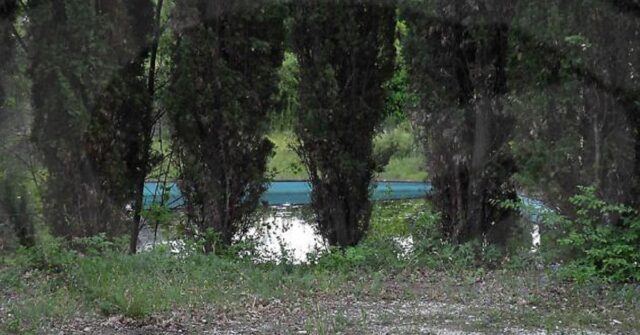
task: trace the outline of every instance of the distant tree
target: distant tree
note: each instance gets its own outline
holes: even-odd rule
[[[44,204],[45,217],[54,234],[70,238],[76,236],[89,236],[101,233],[112,235],[125,233],[124,205],[135,198],[135,186],[145,174],[145,156],[149,146],[149,98],[143,73],[152,26],[153,9],[151,0],[70,1],[52,0],[31,0],[29,4],[31,77],[33,81],[32,95],[35,118],[33,126],[34,141],[43,154],[43,162],[48,171],[47,187]]]
[[[159,47],[162,31],[161,22],[164,5],[164,0],[156,0],[155,8],[150,0],[126,1],[128,17],[135,20],[130,27],[137,53],[131,62],[122,69],[121,77],[124,82],[125,93],[129,99],[122,104],[124,136],[125,159],[127,163],[127,190],[131,190],[133,198],[133,219],[131,223],[129,252],[133,254],[137,251],[137,244],[144,206],[144,193],[146,179],[157,157],[152,157],[152,147],[153,131],[157,120],[155,108],[155,103],[158,99],[156,88]],[[148,67],[145,63],[148,57]]]
[[[417,103],[417,98],[412,90],[406,63],[403,53],[402,40],[406,37],[407,29],[405,22],[398,19],[396,26],[396,38],[394,42],[396,52],[395,67],[393,76],[385,84],[385,88],[388,92],[386,99],[385,110],[385,116],[393,125],[407,119],[408,110],[414,108]]]
[[[518,199],[511,178],[516,168],[507,142],[512,138],[515,121],[505,108],[507,89],[507,64],[509,53],[509,35],[514,1],[486,0],[471,2],[462,0],[444,1],[409,0],[404,2],[403,14],[409,30],[405,50],[409,71],[420,101],[420,108],[412,117],[421,130],[420,136],[426,149],[426,158],[434,188],[433,202],[442,215],[444,233],[454,242],[465,242],[470,240],[487,238],[491,242],[502,243],[514,221],[515,213],[501,206],[501,201]]]
[[[181,187],[186,199],[186,209],[189,220],[195,228],[193,233],[205,238],[205,252],[214,252],[218,242],[224,245],[231,244],[235,235],[247,229],[249,216],[256,208],[269,178],[266,174],[267,162],[272,153],[273,144],[265,137],[269,127],[267,116],[273,105],[273,97],[277,91],[278,71],[283,59],[285,32],[283,21],[287,10],[280,1],[262,0],[226,0],[218,1],[188,0],[176,3],[174,28],[176,37],[171,84],[168,96],[168,105],[174,132],[174,145],[181,158]]]
[[[375,131],[385,115],[385,93],[384,84],[393,76],[395,52],[394,43],[396,20],[396,9],[393,1],[300,1],[294,2],[293,44],[299,63],[299,108],[296,130],[299,140],[297,150],[308,171],[313,188],[312,204],[321,233],[331,245],[346,247],[355,245],[362,239],[368,228],[371,212],[370,189],[375,172],[381,169],[383,163],[374,156],[372,140]]]
[[[295,54],[289,52],[285,52],[284,60],[279,70],[279,79],[278,90],[276,96],[276,103],[270,117],[272,125],[271,128],[275,130],[288,130],[292,129],[299,106],[298,93],[298,88],[299,66]]]

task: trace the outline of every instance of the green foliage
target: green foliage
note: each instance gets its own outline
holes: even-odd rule
[[[489,245],[478,240],[475,240],[461,244],[451,243],[442,232],[442,226],[441,216],[431,208],[427,207],[411,218],[409,222],[409,230],[414,242],[413,251],[416,263],[434,269],[446,271],[466,271],[476,269],[495,268],[502,264],[504,255],[502,251],[494,245]]]
[[[377,179],[390,180],[413,180],[422,181],[427,179],[425,158],[422,147],[415,138],[414,132],[409,121],[396,122],[391,128],[384,127],[374,138],[374,153],[378,161],[387,162],[382,169],[377,175]]]
[[[34,216],[33,210],[29,205],[30,196],[26,190],[26,187],[15,180],[10,180],[11,176],[4,176],[0,173],[0,212],[4,212],[7,218],[6,220],[12,227],[14,233],[20,245],[26,247],[30,247],[34,245],[35,241]]]
[[[268,159],[272,154],[273,145],[266,137],[269,126],[267,116],[274,106],[273,98],[277,91],[278,69],[282,65],[283,53],[285,7],[280,2],[266,1],[222,1],[219,6],[201,6],[198,1],[184,1],[176,4],[175,17],[188,25],[175,27],[176,43],[174,50],[170,94],[166,97],[173,130],[173,145],[180,158],[180,171],[188,218],[195,236],[209,236],[209,229],[214,230],[222,244],[230,245],[235,235],[246,231],[251,213],[256,209],[269,177],[266,172]],[[205,251],[212,251],[212,239],[206,238]],[[195,13],[196,21],[191,17]]]
[[[570,261],[567,271],[570,276],[579,281],[585,281],[597,277],[613,282],[640,281],[640,215],[632,209],[624,205],[608,203],[597,196],[596,187],[579,187],[580,192],[569,200],[576,209],[576,215],[574,219],[564,219],[563,226],[566,231],[566,236],[560,240],[560,244],[569,247],[574,253],[574,259]]]
[[[279,81],[275,107],[270,116],[271,122],[271,129],[277,131],[283,131],[293,129],[295,118],[299,108],[298,94],[299,66],[296,56],[290,52],[285,52],[283,61],[278,73]]]
[[[269,169],[276,179],[281,180],[295,179],[293,180],[305,180],[309,178],[304,167],[299,157],[295,151],[294,146],[296,142],[296,135],[289,131],[283,131],[281,132],[273,132],[269,134],[269,138],[274,144],[274,154],[269,163]]]
[[[309,260],[318,267],[318,271],[339,271],[350,272],[354,270],[373,271],[387,270],[391,271],[402,268],[406,262],[397,256],[402,252],[396,243],[390,239],[373,239],[371,240],[366,240],[356,246],[343,249],[335,248],[315,259]]]
[[[62,273],[68,270],[74,265],[78,258],[78,252],[73,250],[69,250],[65,241],[61,238],[52,236],[48,234],[42,234],[37,241],[36,246],[31,248],[21,248],[17,251],[13,266],[23,270],[36,269],[56,273]]]
[[[415,140],[411,126],[408,121],[403,121],[380,130],[374,138],[374,156],[388,156],[388,162],[377,175],[378,180],[411,180],[420,181],[428,179],[425,170],[425,157],[420,145]],[[302,180],[308,179],[308,174],[294,148],[296,141],[296,135],[288,131],[278,131],[269,133],[269,138],[274,144],[274,154],[269,163],[269,169],[277,180],[285,180],[289,179]]]
[[[166,229],[170,228],[170,225],[176,222],[177,214],[170,207],[167,203],[169,199],[169,190],[162,190],[163,198],[164,200],[159,203],[154,201],[149,207],[144,209],[141,214],[142,216],[150,226],[153,226],[155,230],[160,229]]]
[[[375,136],[374,141],[375,151],[392,151],[392,157],[402,158],[422,156],[422,148],[415,140],[413,130],[409,121],[405,121],[395,125],[391,128],[382,130]]]
[[[3,117],[6,97],[6,91],[5,87],[8,73],[10,71],[14,61],[16,44],[14,36],[12,36],[12,29],[16,17],[18,6],[18,2],[15,0],[8,0],[0,2],[0,57],[3,61],[0,65],[0,120]]]
[[[339,1],[317,2],[300,1],[295,4],[293,14],[293,45],[298,59],[300,72],[299,89],[300,109],[295,127],[298,139],[297,151],[306,168],[313,186],[312,201],[320,231],[330,244],[345,248],[357,244],[363,237],[368,227],[371,210],[369,187],[376,171],[380,171],[385,162],[374,156],[372,140],[376,129],[384,119],[385,93],[384,85],[393,75],[395,52],[393,44],[395,33],[395,9],[392,2],[374,2],[366,1],[344,2]]]
[[[148,38],[151,31],[150,19],[154,10],[150,0],[102,2],[95,3],[75,0],[61,2],[29,1],[30,76],[33,82],[31,90],[34,114],[32,136],[43,157],[43,162],[48,171],[47,185],[44,194],[44,214],[53,234],[66,237],[89,236],[104,232],[113,236],[125,231],[124,205],[133,200],[136,186],[144,179],[147,169],[145,157],[148,151],[151,122],[148,97],[143,74]]]
[[[403,54],[402,47],[402,40],[406,38],[407,30],[406,23],[401,20],[397,20],[396,25],[396,38],[394,44],[396,51],[395,67],[393,76],[385,83],[385,87],[388,93],[385,104],[385,112],[386,118],[388,123],[396,124],[407,120],[407,115],[406,110],[415,108],[418,102],[417,95],[412,90],[410,84],[409,75]]]
[[[639,173],[638,119],[638,80],[625,75],[639,66],[637,33],[640,21],[630,17],[630,12],[614,8],[625,8],[626,1],[616,2],[616,7],[602,1],[589,1],[587,8],[583,2],[551,0],[543,6],[521,0],[516,7],[512,32],[509,79],[515,93],[510,104],[518,119],[515,140],[511,145],[519,164],[518,182],[532,192],[544,195],[545,199],[564,212],[570,213],[573,206],[569,200],[578,185],[597,185],[599,194],[609,202],[626,204],[638,209]]]

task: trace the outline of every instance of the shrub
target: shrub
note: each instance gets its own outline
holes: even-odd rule
[[[354,247],[350,247],[345,249],[333,248],[328,252],[310,262],[315,263],[317,270],[330,270],[350,272],[355,268],[363,270],[378,271],[376,270],[387,269],[401,268],[405,263],[403,259],[398,257],[402,251],[399,245],[393,239],[388,238],[384,239],[378,239],[366,240]]]
[[[504,254],[500,248],[477,239],[461,244],[453,243],[445,237],[441,227],[442,223],[440,214],[430,209],[426,209],[411,219],[409,228],[414,244],[414,255],[416,262],[438,270],[453,270],[484,268],[494,268],[501,265]]]
[[[23,247],[18,249],[13,260],[14,265],[23,270],[34,269],[49,271],[55,273],[60,273],[65,271],[74,264],[77,259],[78,254],[76,251],[67,249],[63,238],[56,237],[46,234],[41,234],[35,246],[28,248]]]
[[[578,194],[569,199],[576,210],[576,215],[574,219],[564,218],[562,225],[565,229],[566,236],[559,240],[560,244],[570,248],[574,256],[566,269],[569,276],[578,281],[584,281],[596,276],[611,282],[617,282],[640,281],[640,217],[636,211],[623,205],[608,203],[597,196],[595,187],[580,187]]]

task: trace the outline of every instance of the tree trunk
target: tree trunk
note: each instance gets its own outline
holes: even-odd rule
[[[155,19],[153,25],[153,40],[151,44],[149,70],[148,69],[147,84],[148,104],[145,110],[140,112],[144,113],[143,117],[142,150],[141,155],[142,155],[136,175],[136,183],[134,195],[134,217],[131,225],[129,251],[130,255],[137,253],[137,244],[141,225],[142,213],[144,209],[144,192],[146,179],[150,163],[150,154],[154,119],[153,115],[154,107],[153,109],[156,87],[156,75],[157,57],[161,33],[161,17],[164,0],[158,0],[155,10]]]

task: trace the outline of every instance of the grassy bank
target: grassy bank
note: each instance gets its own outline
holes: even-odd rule
[[[379,132],[375,139],[375,149],[381,151],[385,150],[393,152],[382,173],[378,174],[377,179],[388,180],[409,180],[422,181],[426,179],[424,156],[419,146],[415,143],[409,123],[405,122],[395,126],[390,126]],[[275,146],[273,156],[270,160],[268,169],[276,180],[303,180],[308,179],[306,170],[292,147],[296,142],[295,134],[288,130],[274,130],[268,136]],[[169,181],[178,177],[177,156],[172,154],[170,137],[164,136],[162,141],[156,139],[153,144],[153,149],[167,158],[150,173],[151,179],[164,179],[164,175],[168,173]]]
[[[422,181],[427,178],[426,168],[422,151],[415,142],[408,121],[379,132],[375,139],[375,149],[379,151],[390,151],[392,154],[389,161],[377,178],[383,180],[411,180]],[[275,131],[268,136],[275,145],[274,155],[269,164],[269,169],[274,172],[275,178],[280,180],[287,179],[307,179],[307,172],[292,147],[295,143],[295,135],[289,131]]]
[[[508,256],[488,250],[448,245],[434,234],[437,217],[423,201],[385,203],[376,206],[370,234],[362,244],[346,251],[313,256],[310,264],[295,265],[284,259],[277,263],[255,263],[237,256],[237,251],[221,256],[206,256],[198,253],[173,255],[161,249],[133,256],[123,254],[119,245],[95,239],[86,242],[82,254],[66,250],[54,240],[42,237],[38,248],[3,257],[0,264],[0,334],[52,333],[137,334],[142,333],[249,333],[282,334],[305,332],[309,334],[414,333],[450,333],[472,331],[491,333],[527,333],[535,331],[574,333],[584,330],[612,333],[631,334],[640,329],[640,287],[632,285],[613,285],[593,280],[579,284],[567,280],[560,269],[545,265],[544,256],[515,251]],[[398,237],[413,237],[413,251],[405,254],[396,242]]]

